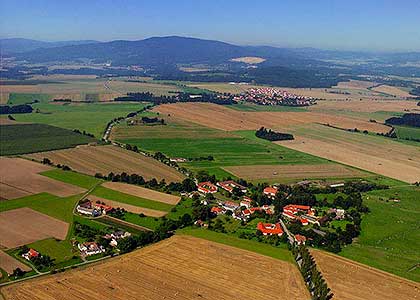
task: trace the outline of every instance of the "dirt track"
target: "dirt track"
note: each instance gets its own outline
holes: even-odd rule
[[[2,157],[0,160],[0,186],[1,188],[0,197],[6,199],[11,199],[37,193],[46,192],[57,196],[64,197],[82,193],[84,189],[40,175],[38,173],[52,169],[50,167],[31,161],[19,158],[10,158]]]
[[[56,164],[60,163],[70,166],[73,170],[90,175],[93,175],[98,172],[104,175],[111,173],[109,172],[120,173],[125,172],[129,174],[137,173],[148,180],[155,178],[159,181],[164,178],[167,182],[180,181],[185,177],[172,168],[149,157],[114,146],[78,146],[76,148],[38,153],[27,155],[28,157],[40,160],[46,157]]]
[[[225,170],[240,178],[243,178],[247,180],[270,179],[294,179],[338,177],[342,178],[357,177],[363,177],[363,172],[338,164],[319,164],[317,165],[264,165],[242,166],[238,166],[224,167]]]
[[[172,299],[189,300],[194,299],[229,300],[233,299],[250,300],[309,299],[309,295],[304,285],[300,274],[293,264],[274,259],[251,252],[196,238],[184,236],[175,236],[167,240],[131,253],[82,270],[74,270],[57,275],[45,277],[26,282],[4,287],[1,291],[6,299],[33,300],[58,299],[63,300],[101,300],[146,299],[150,300],[165,299]]]
[[[256,130],[262,126],[274,129],[279,128],[284,128],[293,125],[299,125],[313,123],[320,123],[333,125],[342,128],[357,128],[361,130],[366,130],[374,132],[389,132],[389,127],[381,124],[369,122],[368,120],[340,116],[315,112],[246,112],[234,110],[223,106],[209,103],[177,103],[175,104],[163,104],[153,109],[163,114],[170,114],[176,117],[180,118],[212,128],[230,131],[239,130]]]
[[[17,209],[5,211],[0,213],[0,246],[8,248],[13,248],[34,242],[40,240],[52,237],[62,240],[66,238],[69,226],[69,224],[67,223],[36,211],[26,207]]]
[[[420,284],[412,281],[395,276],[332,254],[317,250],[311,250],[316,262],[328,284],[335,296],[333,299],[348,300],[392,300],[396,299],[401,300],[407,300],[420,299]]]
[[[103,186],[111,189],[142,198],[148,199],[173,205],[176,205],[180,201],[180,197],[168,194],[145,188],[139,186],[131,185],[123,183],[115,182],[104,182]]]

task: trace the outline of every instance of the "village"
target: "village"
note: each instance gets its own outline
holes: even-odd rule
[[[266,87],[262,87],[258,88],[250,88],[245,92],[241,94],[234,97],[233,100],[237,102],[243,102],[241,101],[249,102],[260,105],[270,105],[299,106],[308,106],[316,104],[315,98],[311,97],[307,97],[298,95],[282,90],[276,88]]]

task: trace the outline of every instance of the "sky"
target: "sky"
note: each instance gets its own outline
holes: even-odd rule
[[[59,0],[0,0],[0,38],[19,37],[50,41],[90,39],[104,41],[119,39],[137,40],[153,36],[163,36],[176,35],[219,40],[240,45],[267,45],[285,47],[313,47],[325,49],[399,51],[420,51],[420,0],[259,0],[166,0],[73,0],[69,1]]]

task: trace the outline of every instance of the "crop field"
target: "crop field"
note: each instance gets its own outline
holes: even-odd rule
[[[58,196],[64,197],[82,193],[84,190],[78,187],[51,179],[41,175],[39,173],[50,170],[50,167],[20,158],[6,158],[4,157],[0,159],[0,183],[2,187],[1,198],[6,199],[11,199],[23,196],[45,192]]]
[[[361,234],[352,244],[345,247],[340,255],[359,262],[415,281],[420,282],[420,270],[418,263],[420,260],[420,254],[418,250],[420,246],[419,221],[420,207],[419,201],[420,188],[412,186],[404,186],[398,185],[387,190],[381,190],[373,191],[363,194],[364,202],[369,208],[371,212],[362,218],[362,229]],[[394,202],[393,199],[399,200],[401,202]]]
[[[19,268],[24,271],[29,271],[32,269],[16,259],[2,251],[0,251],[0,269],[2,269],[8,273],[8,274],[12,274],[15,269]]]
[[[379,174],[407,182],[412,183],[419,180],[420,168],[420,152],[418,147],[401,143],[388,138],[357,133],[353,133],[320,125],[314,125],[310,126],[302,126],[291,131],[295,136],[295,140],[282,142],[280,145],[296,150],[308,153]]]
[[[394,126],[396,129],[396,133],[398,138],[405,139],[415,139],[420,140],[420,128],[403,126]]]
[[[374,90],[374,91],[386,94],[400,98],[413,97],[412,95],[411,95],[406,91],[397,87],[386,85],[380,85],[371,89]]]
[[[106,182],[101,185],[110,189],[126,193],[131,195],[156,201],[172,205],[176,205],[180,201],[180,197],[160,192],[139,186],[122,183],[116,182]]]
[[[47,298],[72,299],[85,299],[88,292],[91,300],[102,299],[123,299],[127,298],[146,299],[231,299],[235,298],[242,299],[295,299],[310,298],[298,271],[293,264],[239,249],[208,241],[186,236],[175,236],[169,239],[126,255],[82,270],[72,271],[4,287],[1,291],[5,299],[38,300]],[[253,268],[248,268],[247,272],[243,272],[243,260],[253,261]]]
[[[48,158],[56,164],[64,164],[70,166],[72,169],[85,174],[92,175],[99,173],[106,175],[111,172],[116,173],[120,173],[125,172],[129,174],[139,174],[148,180],[155,178],[159,181],[164,179],[168,182],[173,182],[182,181],[184,176],[172,168],[152,158],[114,146],[80,146],[75,148],[58,151],[54,151],[31,154],[27,157],[42,161],[44,157]]]
[[[78,145],[96,141],[94,138],[79,134],[66,129],[56,127],[43,124],[18,124],[14,125],[0,125],[0,138],[1,142],[0,147],[0,155],[12,155],[37,152],[42,151],[57,149],[69,148]]]
[[[403,300],[416,299],[419,297],[420,284],[398,277],[340,257],[329,253],[317,250],[311,250],[312,253],[323,276],[326,280],[334,295],[333,299],[348,300],[362,300],[366,299],[379,300],[388,300],[399,299]]]
[[[77,186],[86,189],[90,189],[97,185],[98,185],[103,181],[95,177],[82,174],[72,171],[66,171],[59,169],[53,169],[48,171],[42,172],[42,175],[47,177],[53,179]]]
[[[173,206],[169,204],[151,200],[135,196],[125,193],[111,189],[99,186],[92,192],[92,195],[102,198],[132,205],[150,209],[154,210],[158,210],[166,212],[170,211]]]
[[[233,110],[225,106],[207,103],[178,103],[176,104],[166,104],[158,106],[153,110],[165,115],[169,114],[188,121],[212,128],[229,131],[242,130],[254,130],[258,129],[262,126],[274,129],[283,129],[292,126],[313,123],[321,123],[328,124],[342,128],[347,128],[365,130],[376,132],[389,132],[389,127],[378,123],[374,123],[364,119],[313,112],[248,112]]]
[[[47,103],[39,103],[31,105],[35,110],[38,109],[39,113],[21,114],[15,114],[14,117],[18,122],[26,122],[46,124],[68,129],[72,130],[75,129],[84,130],[89,133],[94,134],[94,137],[101,138],[106,126],[108,122],[117,117],[125,117],[128,113],[137,111],[143,108],[147,104],[141,103],[87,103],[63,105]]]
[[[42,94],[20,93],[10,93],[9,96],[7,104],[12,105],[25,104],[34,102],[36,100],[41,102],[45,102],[49,101],[51,97],[50,96],[46,94]]]
[[[107,205],[111,206],[115,208],[122,208],[129,212],[136,214],[141,214],[141,213],[147,216],[154,217],[161,217],[166,216],[167,212],[143,207],[129,204],[122,202],[110,200],[96,196],[90,194],[87,198],[95,203],[98,201]]]
[[[225,170],[239,178],[243,178],[247,180],[281,180],[285,178],[290,179],[307,179],[328,178],[332,178],[336,177],[341,178],[358,178],[366,176],[368,175],[361,171],[338,164],[330,163],[332,164],[294,165],[264,165],[242,166],[234,166],[224,167]]]
[[[0,246],[6,248],[13,248],[27,244],[39,240],[52,237],[62,240],[66,239],[67,232],[69,227],[68,223],[56,219],[44,214],[38,212],[29,208],[20,208],[1,212],[0,215]]]

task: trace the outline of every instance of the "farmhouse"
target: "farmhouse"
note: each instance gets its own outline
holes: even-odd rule
[[[105,251],[105,249],[101,246],[99,245],[95,242],[87,242],[83,243],[79,243],[78,246],[79,250],[80,250],[82,255],[89,256],[97,254],[104,253]]]
[[[111,211],[114,208],[111,206],[99,203],[95,203],[94,206],[94,208],[100,211],[102,211],[103,214],[105,214]]]
[[[248,209],[251,207],[252,199],[246,196],[244,196],[242,201],[240,203],[241,208],[242,206]]]
[[[218,189],[216,185],[215,185],[210,182],[201,182],[203,183],[199,183],[197,186],[198,191],[205,194],[211,194],[216,193]]]
[[[86,208],[80,205],[78,205],[76,209],[77,212],[81,214],[89,216],[94,217],[100,216],[102,214],[101,211],[94,208]]]
[[[223,214],[225,211],[226,210],[220,207],[215,207],[217,206],[211,208],[211,213],[213,213],[217,215]]]
[[[274,198],[276,195],[278,190],[277,187],[265,187],[263,191],[264,195],[268,196],[270,198]]]
[[[35,250],[31,248],[27,253],[22,254],[22,257],[29,261],[34,258],[38,257],[40,253]]]
[[[311,206],[302,205],[288,204],[290,205],[286,205],[283,209],[283,212],[287,212],[293,214],[303,213],[308,215],[313,216],[315,215],[315,210],[310,207]]]
[[[239,208],[239,205],[237,203],[230,201],[226,201],[222,203],[219,204],[226,210],[234,211]]]
[[[265,223],[259,222],[257,226],[257,230],[259,230],[265,236],[269,236],[274,235],[281,236],[283,233],[283,231],[280,225],[280,223],[270,224],[272,223]]]
[[[297,234],[295,236],[295,240],[297,244],[297,245],[301,245],[301,244],[305,245],[306,241],[307,240],[305,236]]]
[[[227,191],[231,193],[233,192],[235,188],[239,190],[240,192],[245,193],[247,192],[247,188],[231,180],[227,181],[219,182],[217,182],[217,186],[218,186]]]
[[[105,239],[110,240],[110,242],[109,244],[114,247],[118,245],[118,244],[117,240],[132,236],[131,235],[131,233],[125,231],[119,230],[120,231],[116,231],[110,234],[105,234],[107,235],[103,236]]]

